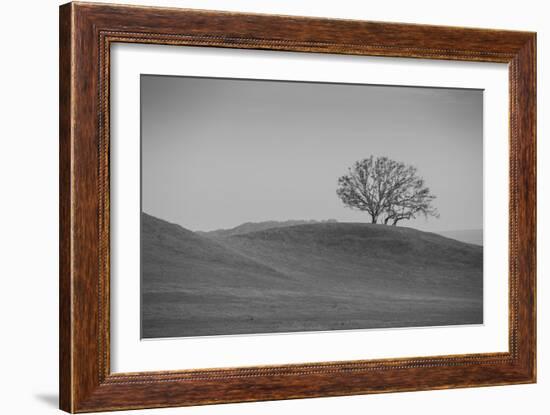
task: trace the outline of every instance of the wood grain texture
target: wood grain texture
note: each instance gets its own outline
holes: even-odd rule
[[[535,382],[536,376],[535,290],[536,218],[536,37],[534,33],[325,19],[79,3],[69,3],[60,8],[60,408],[69,412],[81,412],[326,396]],[[115,42],[143,43],[274,50],[509,63],[510,71],[510,313],[509,352],[420,358],[311,363],[277,366],[119,374],[110,372],[109,313],[109,271],[110,258],[109,235],[109,74],[110,45]]]
[[[72,24],[70,8],[66,7],[60,9],[59,28],[60,37],[59,42],[60,47],[59,56],[59,103],[60,107],[59,120],[60,147],[59,162],[59,189],[60,193],[59,208],[59,229],[60,247],[59,268],[60,272],[59,293],[59,341],[60,357],[59,362],[60,384],[60,395],[59,399],[60,407],[68,411],[73,409],[72,386],[73,382],[72,357],[72,324],[71,317],[72,313],[71,264],[71,239],[70,235],[71,213],[71,149],[72,133],[71,122],[73,118],[71,105],[72,99],[72,90],[71,86]]]

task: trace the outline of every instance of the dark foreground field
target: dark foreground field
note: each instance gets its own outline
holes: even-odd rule
[[[143,213],[142,223],[142,338],[282,332],[469,324],[483,323],[482,247],[409,228],[357,223],[318,223],[283,226],[251,231],[199,234]]]

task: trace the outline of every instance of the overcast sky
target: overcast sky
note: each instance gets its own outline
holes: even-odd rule
[[[437,198],[434,203],[440,213],[440,218],[419,219],[399,224],[429,231],[481,229],[483,221],[483,92],[479,90],[308,83],[157,76],[141,75],[142,138],[142,211],[194,230],[209,230],[233,227],[248,221],[303,219],[333,219],[350,222],[369,222],[369,215],[345,207],[336,195],[337,180],[356,161],[371,155],[382,156],[414,165]]]

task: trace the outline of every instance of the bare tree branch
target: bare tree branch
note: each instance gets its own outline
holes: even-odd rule
[[[345,205],[350,208],[365,211],[371,216],[371,222],[376,224],[382,215],[384,224],[397,225],[398,221],[414,219],[420,215],[427,217],[432,216],[439,217],[437,210],[431,205],[436,196],[431,194],[429,188],[424,185],[424,180],[417,175],[417,169],[412,166],[408,166],[403,163],[394,161],[386,157],[371,157],[356,162],[352,167],[348,169],[348,174],[341,176],[338,180],[337,194]]]

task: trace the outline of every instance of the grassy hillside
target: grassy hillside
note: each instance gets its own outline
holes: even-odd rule
[[[446,231],[438,232],[440,235],[460,241],[472,244],[479,245],[483,245],[483,229],[471,229],[469,230],[462,230]]]
[[[386,327],[395,327],[482,323],[482,248],[433,234],[402,227],[349,223],[319,223],[271,228],[248,233],[199,235],[188,230],[144,214],[142,218],[142,331],[144,337],[161,337]]]
[[[392,293],[399,288],[421,293],[440,293],[445,296],[452,290],[455,295],[472,296],[481,290],[482,248],[437,235],[409,228],[357,223],[336,223],[308,225],[271,229],[227,238],[218,238],[218,242],[287,274],[309,279],[313,282],[321,280],[348,287],[358,286],[380,289],[387,289]]]
[[[335,223],[336,220],[319,221],[311,220],[288,220],[286,221],[274,221],[252,222],[247,222],[229,229],[222,229],[206,232],[196,232],[200,234],[211,237],[226,237],[233,236],[275,228],[308,224],[327,223]]]

